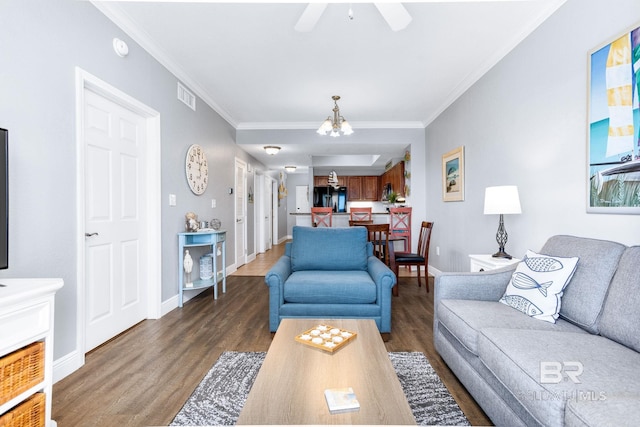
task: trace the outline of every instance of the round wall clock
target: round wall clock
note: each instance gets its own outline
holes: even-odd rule
[[[207,187],[208,181],[208,163],[203,148],[197,144],[193,144],[188,148],[185,165],[185,170],[186,176],[189,186],[193,193],[199,195],[203,194]]]

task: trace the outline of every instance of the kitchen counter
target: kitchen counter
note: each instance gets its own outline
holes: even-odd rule
[[[332,216],[332,227],[349,227],[350,212],[334,212]],[[311,213],[289,213],[296,218],[296,225],[301,226],[311,226]],[[372,218],[374,223],[389,223],[389,212],[372,212]]]

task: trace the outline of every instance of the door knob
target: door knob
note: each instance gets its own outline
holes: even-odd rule
[[[89,237],[98,236],[98,233],[96,232],[92,233],[85,233],[85,237]]]

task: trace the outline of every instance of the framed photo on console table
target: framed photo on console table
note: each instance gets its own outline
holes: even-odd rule
[[[638,96],[640,89],[640,23],[614,40],[589,52],[588,81],[588,201],[587,212],[595,213],[640,214],[640,118]]]
[[[446,153],[442,157],[442,179],[443,201],[464,201],[464,147],[462,146]]]

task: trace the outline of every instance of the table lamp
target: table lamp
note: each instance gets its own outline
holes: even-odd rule
[[[505,252],[505,247],[508,237],[504,224],[503,214],[521,214],[521,208],[517,186],[496,186],[494,187],[487,187],[485,191],[484,212],[485,215],[492,214],[499,214],[499,226],[496,235],[496,240],[499,246],[499,251],[491,256],[495,257],[511,259],[513,257]]]

